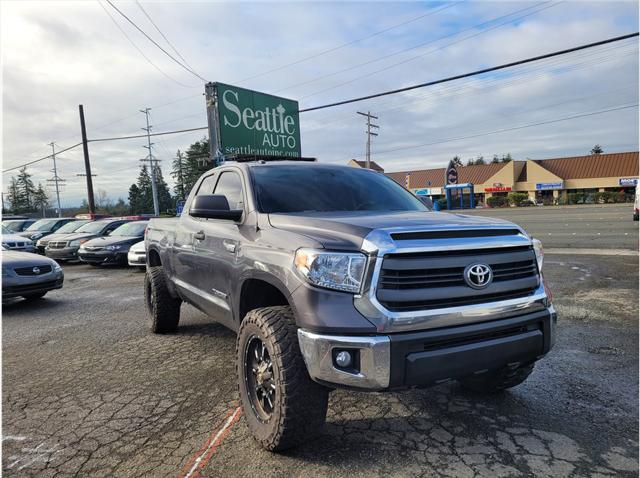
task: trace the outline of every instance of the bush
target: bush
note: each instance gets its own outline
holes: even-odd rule
[[[438,199],[437,202],[439,209],[440,210],[446,210],[447,208],[447,202],[446,198],[441,198],[443,199]]]
[[[584,193],[571,193],[567,194],[567,203],[570,204],[583,204],[585,200],[585,196]]]
[[[487,198],[486,202],[489,207],[494,208],[505,207],[508,205],[508,201],[507,197],[501,196],[494,196]]]
[[[525,193],[523,193],[513,192],[508,194],[507,199],[509,204],[512,205],[518,206],[522,206],[524,203],[529,201],[529,196]]]

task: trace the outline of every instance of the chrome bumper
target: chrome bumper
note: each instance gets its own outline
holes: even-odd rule
[[[310,375],[314,380],[328,383],[373,390],[383,389],[389,387],[391,358],[390,349],[390,340],[388,336],[338,336],[317,334],[298,328],[299,345]],[[333,365],[333,349],[358,349],[360,356],[359,372],[355,373],[342,370]]]

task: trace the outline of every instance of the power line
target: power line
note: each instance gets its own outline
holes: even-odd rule
[[[174,78],[165,72],[150,59],[135,43],[118,23],[115,19],[104,6],[100,1],[98,3],[109,17],[114,24],[120,31],[129,42],[143,57],[150,64],[159,72],[164,76],[169,79],[181,86],[188,88],[193,88],[197,86],[191,86],[183,83]]]
[[[582,50],[627,39],[633,37],[637,37],[640,33],[633,33],[596,42],[568,49],[558,51],[504,64],[449,77],[406,87],[341,101],[319,106],[302,109],[299,110],[300,113],[318,110],[357,102],[369,99],[386,96],[425,87],[470,77],[515,66],[533,62]]]
[[[633,103],[635,104],[624,105],[601,110],[544,121],[506,128],[480,133],[427,143],[419,144],[420,145],[407,146],[385,150],[373,153],[377,155],[417,148],[450,142],[490,135],[495,134],[523,129],[535,126],[551,124],[570,120],[580,118],[586,117],[637,107],[639,103]]]
[[[386,66],[368,73],[337,84],[312,93],[302,97],[304,99],[353,83],[357,81],[388,70],[395,68],[400,65],[404,64],[437,52],[444,50],[449,47],[473,38],[480,36],[514,22],[536,14],[542,11],[553,7],[563,2],[557,2],[557,3],[545,6],[532,12],[510,19],[481,31],[456,40],[429,51],[395,63]]]
[[[176,48],[168,39],[153,20],[138,0],[136,0],[136,3],[140,9],[150,22],[155,28],[165,41],[173,50],[187,66],[193,70],[191,66],[187,61],[180,53]]]
[[[172,55],[168,52],[152,38],[125,14],[113,4],[111,0],[106,0],[108,4],[129,22],[133,26],[151,42],[158,48],[167,56],[184,69],[200,79],[205,82],[209,82],[208,81],[192,69],[187,66],[178,60]]]
[[[133,135],[117,137],[91,139],[87,142],[99,142],[121,140],[141,138],[145,138],[148,136],[159,136],[173,134],[189,132],[208,129],[208,125],[203,127],[199,127],[179,130],[172,131],[162,132],[148,134]]]
[[[463,2],[457,1],[446,5],[443,7],[432,10],[426,13],[378,31],[368,35],[342,44],[317,53],[274,68],[238,81],[241,83],[276,72],[307,61],[336,51],[382,34],[394,29],[414,22],[442,11],[453,7]]]
[[[2,172],[4,173],[12,171],[33,164],[52,158],[51,154],[44,157],[25,163],[18,166],[3,170]],[[59,154],[77,147],[82,145],[82,143],[78,143],[74,145],[63,149],[56,152],[56,154]]]
[[[294,88],[305,85],[349,71],[396,56],[451,37],[454,37],[468,31],[480,28],[499,20],[530,10],[541,5],[535,4],[534,5],[513,11],[505,15],[502,15],[461,30],[402,49],[355,65],[330,73],[285,87],[275,91],[277,93]],[[533,14],[551,6],[544,6],[552,0],[549,0],[543,4],[543,9],[532,12],[522,17],[508,20],[506,24]],[[479,33],[483,33],[490,30],[486,30]]]

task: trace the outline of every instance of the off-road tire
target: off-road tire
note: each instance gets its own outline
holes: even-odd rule
[[[149,318],[150,328],[153,333],[162,334],[175,332],[178,326],[180,315],[181,300],[172,296],[169,291],[166,283],[167,279],[162,266],[147,267],[144,284],[144,297]]]
[[[47,291],[43,292],[28,294],[22,296],[25,300],[30,301],[39,299],[45,296],[47,292],[45,292]]]
[[[531,364],[523,365],[514,369],[508,368],[493,372],[488,372],[482,375],[469,377],[459,380],[463,387],[478,393],[498,393],[510,388],[514,387],[524,382],[534,370],[534,363]]]
[[[270,307],[255,309],[247,313],[241,325],[237,339],[237,372],[242,406],[247,424],[252,434],[262,447],[270,451],[281,451],[298,445],[314,437],[321,431],[326,419],[329,389],[314,382],[309,376],[299,347],[295,319],[290,307],[284,306]],[[245,362],[247,348],[250,341],[256,338],[260,339],[266,347],[273,366],[273,378],[276,394],[271,415],[265,420],[259,416],[249,395],[247,386],[253,386],[254,376],[247,377],[247,368]]]

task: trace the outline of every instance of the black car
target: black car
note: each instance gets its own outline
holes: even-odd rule
[[[126,219],[119,218],[117,219],[103,219],[90,222],[80,227],[73,233],[65,235],[59,238],[52,238],[45,247],[45,255],[56,260],[65,261],[78,259],[78,250],[83,243],[95,238],[108,235],[119,227],[131,221]]]
[[[76,218],[52,218],[50,219],[40,219],[32,224],[24,231],[19,233],[19,235],[28,238],[33,241],[36,241],[55,232],[68,222],[76,221]]]
[[[17,233],[25,231],[25,230],[38,220],[35,219],[16,219],[12,220],[4,220],[1,224],[13,233]]]
[[[126,264],[129,247],[143,240],[148,221],[133,221],[121,226],[107,236],[93,239],[81,245],[78,254],[80,260],[95,266],[103,264]]]

